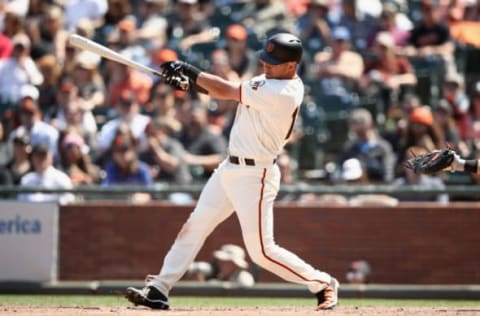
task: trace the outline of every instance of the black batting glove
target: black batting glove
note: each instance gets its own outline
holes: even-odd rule
[[[201,71],[201,70],[192,65],[182,61],[171,61],[160,64],[162,76],[180,75],[179,74],[187,76],[194,83],[196,82],[197,78]]]

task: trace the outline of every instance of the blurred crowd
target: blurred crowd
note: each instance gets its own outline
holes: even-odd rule
[[[210,99],[207,95],[173,90],[156,77],[68,46],[68,34],[76,33],[105,45],[125,56],[154,68],[167,61],[181,59],[229,80],[247,80],[263,71],[255,54],[268,36],[279,31],[293,32],[303,39],[305,52],[298,71],[307,87],[304,106],[287,149],[278,159],[284,185],[302,182],[362,184],[386,183],[396,185],[414,184],[440,189],[450,182],[480,183],[480,179],[465,175],[453,181],[450,177],[418,175],[403,169],[403,162],[412,155],[447,146],[453,147],[465,157],[480,158],[480,67],[475,68],[480,52],[480,1],[469,0],[148,0],[0,0],[0,184],[70,188],[80,185],[151,185],[157,183],[187,184],[204,182],[227,153],[227,143],[236,108],[235,103]],[[39,201],[58,198],[67,203],[75,198],[70,195],[26,194],[19,195],[21,200]],[[287,194],[278,199],[317,200],[317,196],[291,196]],[[448,196],[440,194],[420,198],[424,200],[448,201]],[[137,201],[147,201],[152,198],[148,193],[130,196]],[[418,196],[405,196],[405,200],[417,200]],[[322,197],[337,201],[343,197]]]

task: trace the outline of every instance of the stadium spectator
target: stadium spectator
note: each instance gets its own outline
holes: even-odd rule
[[[53,154],[48,143],[43,143],[41,140],[37,143],[33,143],[31,157],[34,171],[28,173],[21,178],[20,186],[25,187],[32,187],[54,189],[71,189],[73,186],[69,177],[64,173],[53,166]],[[17,199],[21,201],[38,202],[56,201],[60,204],[65,204],[75,201],[75,196],[70,193],[63,193],[59,194],[53,193],[36,193],[20,193]]]
[[[349,120],[349,129],[355,137],[345,145],[341,153],[339,153],[339,162],[342,163],[351,158],[357,158],[363,165],[365,169],[367,178],[369,182],[389,182],[393,179],[394,157],[390,144],[383,139],[376,131],[372,116],[368,110],[364,109],[356,109],[351,114]]]
[[[394,40],[392,36],[389,32],[381,32],[376,35],[374,50],[375,58],[366,62],[365,71],[361,81],[361,85],[366,91],[366,95],[377,97],[377,102],[381,102],[383,110],[387,112],[391,104],[399,100],[402,86],[413,86],[418,82],[412,66],[407,58],[397,55],[396,52]]]
[[[20,34],[23,32],[23,28],[24,20],[23,16],[14,10],[8,9],[4,16],[3,21],[3,28],[2,32],[8,37],[12,39],[16,36],[14,35]]]
[[[355,50],[361,52],[365,50],[368,44],[367,42],[369,35],[376,31],[378,22],[375,17],[370,14],[360,10],[359,0],[342,0],[342,12],[339,20],[338,25],[346,27],[349,31],[351,35],[351,41]],[[368,4],[368,0],[363,4]]]
[[[332,50],[320,52],[315,55],[315,70],[316,68],[315,78],[319,78],[321,88],[323,93],[345,96],[357,89],[360,79],[364,69],[364,64],[361,56],[357,53],[350,50],[350,34],[347,28],[343,27],[338,27],[333,30],[332,37]]]
[[[11,39],[4,34],[5,33],[0,32],[0,61],[3,61],[9,58],[12,53],[13,49],[13,45]]]
[[[12,39],[13,47],[13,52],[10,58],[0,65],[0,99],[2,103],[16,103],[20,100],[22,88],[27,85],[40,85],[43,81],[43,77],[36,65],[29,55],[31,43],[27,35],[23,34],[17,34]]]
[[[439,17],[439,8],[429,1],[425,1],[422,6],[422,20],[412,29],[409,41],[409,45],[405,48],[404,53],[409,56],[427,57],[430,56],[438,56],[442,62],[443,69],[441,71],[443,75],[456,71],[453,54],[454,52],[454,46],[450,38],[450,33],[446,24]]]
[[[3,122],[0,121],[0,167],[4,166],[11,160],[13,156],[12,149],[10,145],[6,134],[5,131]]]
[[[21,131],[26,131],[29,135],[32,143],[39,142],[41,141],[49,144],[51,152],[56,156],[57,150],[58,131],[50,125],[42,121],[42,114],[38,106],[38,100],[39,94],[38,89],[33,86],[26,85],[21,88],[20,95],[21,98],[19,102],[18,110],[20,121],[20,125],[11,133],[10,137],[11,141],[15,135]]]
[[[130,67],[111,61],[107,61],[107,66],[111,71],[108,75],[110,80],[107,87],[108,91],[107,102],[107,106],[117,107],[119,102],[119,96],[125,93],[131,92],[135,94],[137,102],[142,106],[149,100],[149,94],[153,84],[153,80],[146,74],[138,71]]]
[[[37,19],[26,19],[24,29],[26,35],[28,36],[31,42],[30,53],[30,57],[37,63],[38,59],[48,54],[51,43],[43,39],[41,34],[42,30],[41,25],[41,21]]]
[[[131,17],[127,17],[120,21],[117,25],[119,37],[118,42],[118,50],[124,55],[130,57],[128,58],[143,64],[147,64],[151,61],[144,46],[140,44],[139,40],[137,36],[137,32],[136,21]]]
[[[98,73],[97,69],[99,65],[100,59],[98,56],[86,51],[83,51],[76,56],[76,66],[72,76],[74,84],[77,88],[77,98],[80,106],[83,110],[90,111],[104,104],[105,98],[105,89],[103,79]]]
[[[174,5],[174,13],[168,20],[167,34],[169,42],[169,47],[182,52],[187,52],[194,44],[214,41],[218,36],[219,30],[211,27],[209,22],[200,10],[198,0],[178,0]]]
[[[365,167],[366,167],[358,158],[351,158],[343,161],[340,176],[340,180],[348,185],[365,185],[371,183],[369,180],[368,172]],[[361,193],[363,194],[355,194],[347,199],[349,206],[371,206],[375,205],[388,206],[395,206],[398,204],[398,200],[385,194]],[[335,202],[337,205],[343,202],[340,197],[333,198],[337,194],[331,194],[326,196],[328,197],[330,202]],[[325,202],[325,196],[321,198]]]
[[[197,167],[194,176],[204,179],[209,176],[217,166],[224,158],[227,148],[225,138],[221,135],[212,132],[208,125],[207,114],[207,110],[201,106],[195,106],[189,110],[183,124],[183,129],[178,138],[187,151],[187,153],[184,158],[189,165]]]
[[[417,147],[422,148],[429,152],[444,147],[444,141],[443,136],[438,127],[435,121],[430,107],[429,106],[415,107],[409,114],[406,133],[402,148],[398,155],[398,161],[404,161],[408,148],[413,147]],[[403,171],[399,170],[397,171],[400,173]]]
[[[464,143],[461,147],[460,143],[461,143],[460,135],[453,117],[453,110],[449,103],[445,99],[441,99],[438,104],[434,113],[434,119],[438,126],[439,130],[443,132],[443,139],[445,139],[446,143],[450,144],[457,149],[465,146]]]
[[[213,251],[211,262],[200,261],[196,261],[191,264],[185,274],[184,280],[191,280],[205,282],[228,282],[235,286],[246,287],[250,287],[255,284],[255,280],[253,276],[248,270],[249,265],[246,259],[245,250],[240,246],[232,244],[223,244],[220,249]],[[156,277],[150,274],[145,277],[145,283]]]
[[[212,55],[210,61],[210,72],[223,78],[227,80],[240,82],[240,78],[237,72],[233,70],[229,62],[228,54],[225,50],[221,49],[217,49],[212,52]]]
[[[108,9],[108,4],[107,0],[68,0],[65,4],[64,9],[66,30],[71,30],[76,27],[76,26],[81,19],[86,19],[90,20],[92,24],[96,27],[101,26],[104,22],[104,16]]]
[[[146,129],[148,144],[148,149],[140,155],[140,159],[149,165],[152,172],[153,181],[166,182],[177,184],[183,184],[190,183],[192,179],[189,169],[183,158],[185,154],[185,150],[180,142],[170,135],[178,132],[181,128],[181,124],[172,117],[157,117],[149,123]]]
[[[175,118],[176,114],[175,102],[176,98],[176,94],[182,94],[182,91],[176,91],[166,83],[159,81],[152,88],[150,95],[150,99],[144,108],[145,113],[146,112],[153,117],[157,116]]]
[[[101,153],[105,152],[110,146],[115,136],[116,130],[120,124],[125,123],[129,126],[135,138],[139,141],[138,148],[141,152],[146,149],[147,141],[144,132],[147,125],[150,121],[150,117],[140,114],[140,106],[137,100],[135,92],[124,91],[119,97],[116,109],[117,111],[118,117],[106,122],[105,124],[99,132],[97,140],[97,150]]]
[[[70,130],[66,130],[62,135],[59,149],[60,155],[60,162],[61,170],[67,174],[72,182],[73,185],[86,185],[99,183],[101,174],[99,168],[92,163],[88,154],[89,148],[85,143],[81,135],[77,133],[74,129]]]
[[[452,114],[457,126],[461,138],[465,139],[469,137],[469,126],[470,128],[469,120],[468,111],[469,113],[470,102],[466,94],[464,86],[464,79],[459,73],[451,72],[446,75],[443,85],[443,96],[445,100],[452,109]]]
[[[470,116],[471,126],[471,131],[472,139],[471,139],[475,156],[480,156],[480,80],[473,85],[471,96]]]
[[[171,61],[178,60],[178,56],[176,52],[173,50],[169,48],[161,48],[159,49],[155,47],[154,47],[149,51],[150,55],[150,62],[149,66],[154,69],[159,69],[160,65],[165,62]],[[161,82],[161,78],[155,75],[151,74],[150,76],[154,83],[155,84],[157,84],[160,80]]]
[[[432,189],[445,190],[445,185],[439,177],[428,175],[415,173],[412,169],[405,168],[404,172],[404,176],[394,179],[393,186],[398,187],[402,187],[406,185],[416,185],[426,189]],[[398,195],[399,201],[434,201],[442,203],[449,203],[449,197],[447,193],[437,194],[428,194],[424,193],[420,194],[407,194],[403,193]],[[405,161],[413,156],[425,154],[428,152],[424,147],[415,147],[408,147],[404,153]]]
[[[372,270],[369,263],[365,260],[356,260],[351,262],[347,270],[345,277],[348,283],[353,284],[367,284],[371,282],[371,276]]]
[[[472,20],[468,21],[465,20],[466,16],[465,15],[467,7],[466,5],[466,1],[460,0],[451,0],[448,7],[448,15],[446,20],[448,21],[448,25],[452,39],[459,43],[480,47],[480,40],[477,35],[480,33],[480,21],[476,20],[476,21]]]
[[[19,130],[15,132],[12,140],[13,146],[13,156],[6,166],[9,171],[12,183],[16,185],[20,184],[21,178],[26,174],[32,171],[33,169],[30,159],[31,147],[30,142],[30,138],[28,134],[25,130]]]
[[[59,80],[61,73],[61,67],[59,64],[59,62],[54,55],[45,55],[37,61],[37,65],[44,79],[43,83],[39,87],[39,98],[38,102],[39,106],[43,113],[48,113],[52,111],[56,104],[56,100],[57,88]]]
[[[309,0],[306,13],[297,19],[296,24],[296,30],[303,42],[307,44],[310,51],[316,51],[323,50],[326,46],[330,46],[330,41],[331,31],[333,24],[328,16],[329,6],[329,0]]]
[[[294,22],[287,14],[284,1],[278,0],[256,0],[252,1],[249,1],[244,5],[242,9],[235,13],[233,19],[250,29],[260,38],[264,37],[265,34],[268,34],[276,29],[284,29],[293,28]]]
[[[153,181],[151,175],[148,165],[138,159],[136,147],[137,146],[137,142],[131,131],[127,128],[121,133],[117,133],[111,144],[110,153],[111,151],[111,161],[105,165],[105,177],[102,181],[102,186],[123,185],[140,185],[145,186],[152,185]],[[136,192],[128,198],[134,202],[148,202],[151,198],[149,193]]]
[[[68,33],[63,27],[64,21],[64,16],[62,10],[57,6],[52,6],[48,8],[43,21],[44,25],[42,27],[42,38],[44,42],[49,43],[48,49],[48,53],[54,55],[58,60],[60,65],[64,63],[65,57],[65,52],[67,43]]]
[[[138,12],[138,16],[139,26],[137,34],[143,39],[150,41],[154,46],[159,47],[166,46],[168,20],[164,17],[167,14],[168,0],[140,0]]]
[[[241,80],[247,80],[251,78],[256,70],[257,62],[257,58],[254,51],[248,47],[248,31],[242,24],[230,24],[225,31],[225,35],[226,45],[225,49],[228,55],[228,60],[232,69],[235,71]]]
[[[383,32],[388,32],[392,35],[394,42],[394,47],[402,47],[407,45],[410,34],[408,26],[400,25],[397,21],[397,17],[403,17],[408,22],[401,22],[402,24],[406,24],[411,23],[406,16],[398,12],[397,6],[395,4],[386,2],[384,5],[380,18],[377,30],[369,35],[369,47],[374,46],[376,37],[378,33]]]

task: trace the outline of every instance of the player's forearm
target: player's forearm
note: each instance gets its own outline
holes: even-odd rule
[[[213,98],[219,99],[239,101],[239,83],[234,83],[226,80],[218,76],[204,72],[201,72],[197,78],[196,84],[208,91],[208,94]]]

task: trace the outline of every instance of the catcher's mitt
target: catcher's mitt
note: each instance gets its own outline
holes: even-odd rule
[[[411,169],[416,173],[423,174],[430,174],[438,172],[443,170],[451,166],[454,161],[456,152],[448,148],[443,150],[438,150],[425,154],[416,156],[415,153],[412,152],[413,157],[406,161],[405,167]]]

